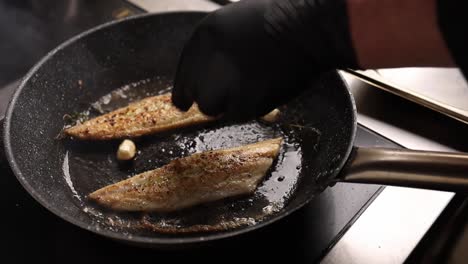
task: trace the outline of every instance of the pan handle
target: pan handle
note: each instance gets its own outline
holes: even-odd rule
[[[370,148],[361,148],[355,147],[346,166],[342,171],[342,176],[339,181],[359,183],[366,183],[399,186],[420,188],[454,192],[468,192],[468,154],[460,153],[433,152],[402,149]]]

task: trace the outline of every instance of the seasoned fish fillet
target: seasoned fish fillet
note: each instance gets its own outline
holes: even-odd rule
[[[134,211],[147,211],[166,212],[173,211],[206,202],[222,199],[228,197],[253,193],[278,155],[282,139],[277,138],[253,144],[227,149],[209,151],[174,160],[168,164],[160,168],[140,174],[126,180],[105,187],[90,194],[89,198],[101,205],[115,210]]]
[[[137,102],[87,121],[64,130],[66,135],[85,140],[103,140],[136,137],[169,130],[203,123],[214,120],[214,118],[204,115],[195,104],[186,112],[178,110],[171,102],[171,93],[150,97]]]

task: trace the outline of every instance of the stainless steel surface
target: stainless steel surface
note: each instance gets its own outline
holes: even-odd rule
[[[384,90],[439,112],[462,122],[468,123],[468,85],[460,71],[455,68],[400,68],[396,69],[388,69],[357,71],[347,71],[364,81]]]
[[[219,5],[209,0],[130,0],[129,2],[149,12],[174,11],[180,10],[203,11],[211,11],[217,9]]]
[[[453,196],[454,193],[395,187],[387,187],[362,214],[324,259],[323,263],[402,263],[409,254]],[[407,148],[438,151],[468,150],[468,140],[460,142],[456,140],[455,132],[468,131],[468,127],[461,127],[460,122],[450,121],[439,116],[434,117],[434,112],[418,107],[413,104],[382,91],[350,75],[343,72],[343,76],[349,84],[355,97],[358,109],[358,122],[381,134]],[[152,1],[130,0],[135,4],[150,12],[162,11]],[[178,1],[182,10],[186,10],[186,4],[192,1]],[[168,4],[174,0],[158,0]],[[442,129],[445,124],[447,129]]]
[[[403,149],[367,148],[355,147],[353,151],[346,167],[343,171],[343,177],[339,181],[385,185],[409,187],[436,190],[458,192],[468,192],[468,154],[464,153],[437,152]]]
[[[416,93],[427,97],[439,102],[464,110],[468,110],[468,85],[459,69],[455,68],[397,68],[395,69],[381,69],[374,71],[375,73],[388,82],[396,86],[403,87]]]
[[[350,87],[356,101],[358,113],[358,122],[367,127],[381,134],[407,148],[434,151],[455,151],[468,152],[468,138],[459,136],[468,133],[468,125],[450,118],[448,118],[444,115],[383,91],[347,73],[343,72],[343,76]]]
[[[390,264],[403,263],[411,251],[417,244],[421,237],[433,223],[434,219],[438,216],[452,197],[451,193],[429,191],[425,190],[396,187],[387,187],[359,218],[323,260],[322,263],[329,264],[372,264],[376,263],[381,264]]]
[[[454,193],[418,189],[395,187],[387,187],[363,213],[323,259],[323,263],[403,263],[407,257],[453,197]],[[358,122],[407,148],[434,151],[468,151],[468,139],[458,136],[468,133],[468,126],[430,110],[376,88],[349,74],[343,72],[343,76],[349,85],[356,100],[358,112]]]

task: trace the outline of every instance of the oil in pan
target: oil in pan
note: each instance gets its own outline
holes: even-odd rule
[[[86,142],[66,141],[65,146],[67,152],[64,162],[64,176],[77,203],[98,224],[115,231],[124,232],[137,229],[146,234],[148,229],[156,231],[158,234],[165,233],[169,236],[184,233],[219,231],[255,224],[282,210],[292,195],[304,171],[302,164],[303,151],[297,131],[311,133],[317,145],[320,139],[320,132],[301,123],[301,116],[285,107],[280,109],[281,113],[279,120],[273,123],[256,120],[240,124],[223,122],[217,122],[207,125],[193,127],[135,139],[138,149],[138,156],[129,163],[121,163],[115,159],[115,149],[119,142]],[[281,136],[284,140],[280,154],[265,178],[253,195],[230,198],[193,207],[169,214],[153,213],[117,213],[97,207],[86,200],[88,194],[106,185],[115,183],[145,171],[160,167],[177,158],[204,151],[239,146],[277,137]],[[88,108],[73,116],[81,121],[110,111],[146,97],[171,92],[171,82],[165,77],[156,77],[123,86],[100,98]]]

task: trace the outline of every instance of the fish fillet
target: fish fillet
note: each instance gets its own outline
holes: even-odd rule
[[[222,199],[227,197],[243,195],[253,193],[278,155],[282,139],[278,138],[247,145],[228,149],[209,151],[174,160],[163,167],[140,174],[128,179],[105,187],[90,194],[89,198],[101,205],[115,210],[132,211],[140,211],[169,212],[203,203]]]
[[[186,112],[181,111],[174,106],[171,101],[171,92],[165,94],[146,98],[138,102],[132,103],[127,106],[89,120],[64,130],[64,133],[75,138],[85,140],[104,140],[126,138],[131,138],[188,126],[204,123],[214,120],[215,118],[204,115],[195,104]]]

